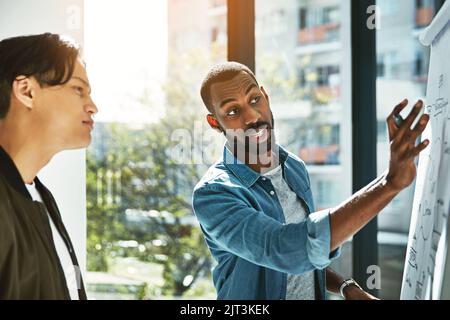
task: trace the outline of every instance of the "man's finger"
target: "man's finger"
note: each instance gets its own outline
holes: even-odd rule
[[[422,115],[419,121],[416,125],[412,131],[410,138],[411,139],[410,143],[413,145],[414,145],[416,140],[423,132],[427,126],[430,118],[428,114],[423,114],[425,115]]]
[[[405,99],[402,102],[395,106],[393,110],[389,115],[386,120],[388,129],[389,137],[389,141],[392,141],[395,135],[395,134],[398,130],[398,128],[395,123],[394,116],[395,115],[399,115],[403,109],[407,106],[409,100]]]
[[[429,140],[427,139],[417,146],[410,151],[410,157],[414,158],[418,156],[429,144]]]
[[[422,110],[424,106],[423,101],[419,100],[414,106],[410,113],[404,121],[399,131],[399,135],[401,136],[410,129],[415,120]]]
[[[404,100],[394,107],[394,108],[390,115],[391,117],[395,114],[400,114],[403,109],[408,105],[408,99],[404,99]]]

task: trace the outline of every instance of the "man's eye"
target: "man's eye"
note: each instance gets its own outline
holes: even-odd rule
[[[84,91],[82,87],[76,86],[74,87],[73,87],[77,94],[81,96],[83,96]]]
[[[259,96],[257,96],[253,98],[250,102],[251,104],[255,104],[259,102],[261,97]]]
[[[228,117],[229,116],[235,116],[237,113],[237,109],[233,109],[227,112]]]

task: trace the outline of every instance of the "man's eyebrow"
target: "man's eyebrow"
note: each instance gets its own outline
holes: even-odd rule
[[[230,98],[223,100],[220,105],[220,109],[221,108],[225,105],[230,102],[236,101],[237,100],[233,98]]]
[[[91,92],[91,87],[89,83],[89,82],[82,78],[77,76],[73,76],[73,79],[76,79],[80,81],[85,85],[87,86],[89,90],[89,95]]]
[[[247,89],[245,93],[246,95],[255,87],[256,87],[258,86],[254,83],[252,83]]]
[[[230,102],[236,101],[236,99],[232,98],[228,98],[230,99],[226,99],[221,102],[220,107],[221,108],[225,105]],[[248,88],[246,90],[245,95],[246,95],[254,88],[258,86],[254,83],[253,83],[251,84],[250,84]]]

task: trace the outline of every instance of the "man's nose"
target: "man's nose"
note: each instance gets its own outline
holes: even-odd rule
[[[98,113],[98,109],[96,105],[93,101],[92,98],[89,98],[89,102],[87,103],[85,107],[87,113],[88,112],[90,114],[94,114]]]
[[[245,125],[248,126],[255,124],[261,117],[260,113],[258,111],[251,107],[248,107],[245,113],[244,112],[244,117]]]

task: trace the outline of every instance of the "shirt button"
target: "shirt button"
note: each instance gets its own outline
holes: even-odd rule
[[[275,193],[272,189],[272,191],[270,191],[270,193],[272,196],[276,194]]]
[[[264,181],[268,180],[264,177],[261,179]]]

